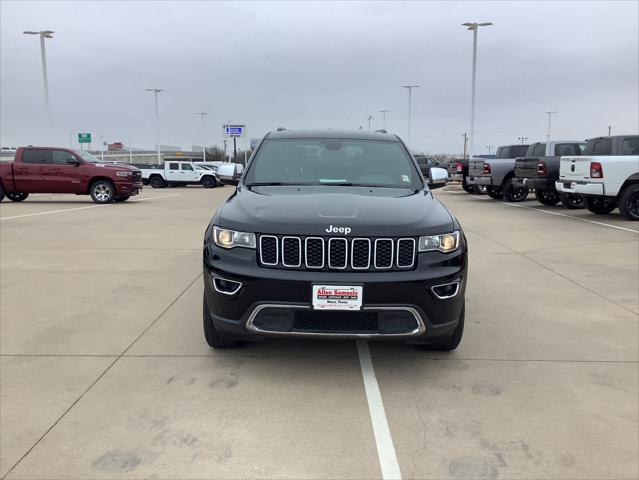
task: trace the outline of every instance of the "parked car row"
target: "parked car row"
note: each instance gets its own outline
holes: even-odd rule
[[[623,216],[630,220],[639,220],[639,135],[621,135],[617,136],[592,138],[585,141],[556,141],[526,145],[512,145],[499,147],[495,159],[476,158],[452,162],[449,168],[451,179],[461,181],[463,189],[469,193],[481,193],[479,189],[484,186],[490,198],[518,202],[525,200],[532,190],[539,202],[545,205],[555,205],[561,202],[564,207],[571,209],[584,207],[595,214],[607,214],[618,208]]]

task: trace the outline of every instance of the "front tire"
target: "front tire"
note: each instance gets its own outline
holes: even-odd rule
[[[635,184],[627,187],[622,194],[619,203],[619,209],[624,218],[634,221],[639,221],[639,184]]]
[[[611,197],[597,196],[588,196],[585,201],[587,209],[591,212],[597,214],[609,214],[617,207],[615,198]]]
[[[541,189],[535,189],[535,197],[541,204],[551,206],[553,206],[560,202],[560,197],[557,191],[553,190]]]
[[[105,204],[110,203],[115,200],[115,189],[113,185],[110,181],[106,180],[98,180],[91,185],[90,190],[90,195],[95,203],[101,204]]]
[[[202,178],[201,182],[200,182],[203,187],[206,188],[214,188],[217,186],[217,182],[215,178],[210,176],[205,176],[207,177]]]
[[[582,195],[566,193],[562,192],[560,196],[560,200],[564,208],[569,209],[580,209],[585,207],[585,200]]]
[[[30,193],[22,193],[13,192],[9,193],[6,193],[7,198],[12,201],[15,202],[21,202],[28,198],[29,194]]]
[[[487,193],[491,198],[496,200],[500,200],[504,198],[504,195],[501,189],[497,187],[492,187],[492,186],[486,188]]]
[[[205,297],[203,298],[203,326],[205,339],[208,345],[213,348],[236,348],[241,345],[241,342],[232,338],[216,329],[207,306]]]
[[[528,196],[529,192],[528,188],[515,186],[513,178],[509,178],[505,183],[503,189],[504,198],[510,202],[521,202],[525,200]]]
[[[456,349],[460,343],[463,335],[465,319],[465,302],[464,302],[457,327],[450,336],[438,339],[433,343],[425,345],[425,348],[429,350],[442,351],[452,351]]]
[[[2,201],[3,200],[5,196],[5,192],[4,188],[2,184],[0,184],[0,201]]]

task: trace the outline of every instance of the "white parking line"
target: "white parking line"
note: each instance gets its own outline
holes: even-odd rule
[[[378,455],[383,480],[401,480],[401,473],[386,416],[378,383],[376,377],[368,344],[365,340],[357,340],[357,346],[360,363],[365,389]]]
[[[562,213],[550,211],[544,209],[528,207],[523,205],[513,203],[505,202],[497,202],[503,205],[514,207],[522,208],[553,215],[561,216],[573,219],[603,226],[630,232],[635,233],[639,233],[639,231],[636,230],[596,221],[586,219]],[[489,200],[490,198],[474,195],[469,196],[483,200]]]
[[[72,208],[41,212],[28,214],[11,216],[5,217],[0,217],[0,220],[7,220],[49,214],[66,212],[86,209],[109,206],[114,204],[101,204],[99,205],[94,205]],[[181,194],[173,194],[171,195],[167,195],[154,197],[150,197],[134,200],[131,202],[136,203],[148,200],[153,200],[161,198],[165,198],[178,196]]]

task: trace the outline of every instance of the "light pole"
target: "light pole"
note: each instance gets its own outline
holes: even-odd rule
[[[368,123],[368,130],[371,131],[371,122],[374,118],[373,116],[369,114],[368,119],[367,117]]]
[[[473,153],[474,139],[475,104],[476,88],[476,74],[477,52],[477,42],[478,28],[482,26],[489,26],[494,24],[492,22],[476,23],[467,22],[462,25],[473,31],[473,52],[472,71],[471,104],[471,119],[470,130],[469,153],[469,158],[472,158]]]
[[[164,90],[162,89],[152,88],[154,89],[146,89],[146,91],[154,93],[155,105],[155,111],[156,133],[157,160],[158,165],[162,164],[161,163],[160,149],[159,130],[159,126],[158,103],[158,94]]]
[[[549,111],[545,112],[548,116],[548,131],[547,135],[546,154],[548,155],[550,151],[551,129],[551,119],[553,114],[557,113],[558,112]]]
[[[380,114],[381,112],[383,116],[383,125],[382,127],[385,131],[386,127],[386,113],[390,112],[390,110],[379,110]]]
[[[199,115],[201,119],[201,125],[203,137],[205,136],[204,121],[204,116],[207,115],[207,112],[195,112],[195,115]],[[206,147],[205,145],[206,141],[204,138],[203,149],[203,161],[206,162]]]
[[[52,122],[49,103],[48,82],[46,60],[45,42],[45,38],[53,38],[52,34],[55,32],[48,30],[43,31],[24,31],[23,34],[34,35],[40,35],[41,54],[42,72],[43,76],[45,108],[47,121],[47,127],[52,127]]]
[[[71,132],[70,130],[69,143],[69,147],[72,148],[73,148],[73,137],[76,132],[77,131],[73,130]]]
[[[486,147],[488,150],[488,154],[490,157],[491,153],[491,150],[493,147],[494,146],[490,145]]]
[[[467,155],[467,143],[468,137],[466,132],[460,135],[464,138],[463,157],[465,159]]]
[[[408,129],[407,142],[410,149],[411,142],[411,127],[412,105],[412,89],[421,87],[418,85],[403,85],[402,87],[408,89]]]
[[[104,143],[103,141],[104,135],[100,135],[100,145],[101,157],[101,161],[104,161]]]
[[[129,163],[132,164],[132,140],[129,139]]]
[[[526,141],[528,137],[518,137],[518,141],[519,139],[522,145],[524,144],[524,141]]]

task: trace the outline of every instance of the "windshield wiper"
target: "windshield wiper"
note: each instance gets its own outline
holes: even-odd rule
[[[274,182],[253,182],[255,183],[245,184],[246,187],[263,186],[298,186],[319,185],[316,183],[296,183]]]

